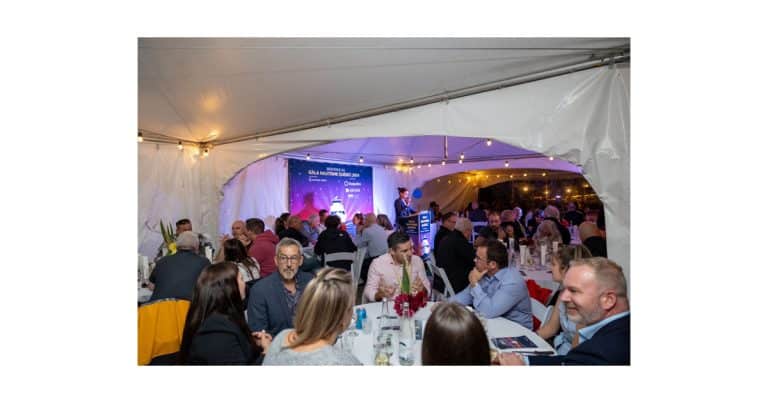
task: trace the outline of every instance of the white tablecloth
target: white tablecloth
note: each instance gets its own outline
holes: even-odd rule
[[[363,365],[374,365],[374,341],[378,331],[379,317],[381,309],[381,302],[358,305],[356,308],[362,307],[366,309],[368,318],[371,323],[371,331],[366,334],[363,330],[357,329],[358,335],[354,337],[353,353]],[[536,348],[522,350],[541,350],[554,351],[551,346],[535,333],[516,323],[503,318],[487,319],[487,327],[489,338],[524,335],[537,344]],[[423,328],[426,328],[426,324],[431,312],[431,306],[435,303],[429,302],[427,306],[419,310],[415,315],[414,319],[423,320]],[[414,365],[421,365],[421,352],[422,340],[417,340],[414,345]],[[399,365],[397,354],[397,347],[390,360],[390,365]],[[390,311],[394,314],[394,306],[390,301]],[[393,344],[397,346],[396,336]]]

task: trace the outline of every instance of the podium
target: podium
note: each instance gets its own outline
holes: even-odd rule
[[[418,256],[429,254],[431,250],[431,243],[434,238],[436,230],[436,225],[432,224],[432,215],[430,210],[425,210],[415,214],[403,218],[406,233],[412,240],[414,247],[414,253]]]

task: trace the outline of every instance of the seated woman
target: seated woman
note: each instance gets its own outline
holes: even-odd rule
[[[391,222],[386,214],[378,214],[377,217],[377,224],[378,224],[382,227],[389,233],[393,232],[394,228]]]
[[[345,260],[326,262],[324,260],[324,254],[328,254],[340,252],[353,252],[357,251],[357,247],[354,243],[349,234],[339,228],[341,221],[339,217],[334,215],[327,216],[325,223],[326,229],[319,235],[318,240],[314,247],[315,254],[321,261],[324,266],[328,266],[340,268],[347,270],[351,269],[352,260]]]
[[[223,242],[223,248],[225,259],[225,261],[235,263],[237,266],[241,276],[244,281],[247,282],[255,280],[259,278],[260,268],[258,262],[247,254],[247,252],[242,242],[236,239],[229,239]]]
[[[212,365],[239,364],[258,364],[261,359],[262,351],[267,349],[271,340],[268,334],[261,332],[251,333],[244,318],[243,300],[245,293],[245,284],[235,264],[231,262],[223,262],[208,266],[203,270],[198,278],[186,320],[178,360],[183,364]]]
[[[561,245],[564,243],[556,224],[552,221],[548,220],[542,220],[537,229],[533,237],[537,250],[542,245],[547,245],[548,250],[552,251],[552,242],[557,242]]]
[[[264,365],[362,365],[359,361],[351,354],[334,345],[338,336],[349,326],[353,313],[353,304],[354,298],[351,275],[343,269],[323,268],[309,283],[305,289],[298,305],[294,322],[296,329],[285,329],[276,336],[264,359]]]
[[[551,299],[555,302],[557,309],[553,310],[552,314],[547,322],[541,325],[537,332],[538,335],[547,340],[557,335],[554,340],[553,346],[556,350],[558,355],[564,355],[568,353],[570,349],[578,345],[578,335],[576,325],[568,319],[564,303],[559,301],[559,289],[556,295]],[[571,261],[591,257],[589,250],[585,247],[581,245],[569,245],[558,250],[558,253],[552,256],[551,263],[552,276],[554,281],[562,284],[565,274],[569,267]]]
[[[491,365],[490,349],[486,333],[481,323],[477,317],[463,306],[455,303],[439,303],[430,316],[425,327],[421,353],[423,365]]]

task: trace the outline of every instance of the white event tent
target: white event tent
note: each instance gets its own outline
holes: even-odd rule
[[[144,141],[139,144],[139,253],[153,255],[161,241],[158,222],[190,218],[196,230],[215,238],[235,220],[261,216],[268,223],[288,208],[288,176],[286,158],[304,158],[307,153],[317,160],[343,163],[373,166],[374,212],[392,215],[397,185],[415,189],[434,179],[461,172],[477,170],[499,170],[507,160],[510,168],[540,168],[582,173],[605,206],[609,256],[629,271],[630,234],[629,195],[629,40],[625,38],[590,39],[558,38],[536,39],[483,38],[419,39],[332,38],[169,39],[139,39],[139,131]],[[476,195],[477,185],[431,186],[431,194],[418,202],[423,209],[431,199],[446,207],[459,206]],[[414,169],[396,169],[398,158],[414,157]],[[467,154],[464,164],[457,164],[459,152]]]

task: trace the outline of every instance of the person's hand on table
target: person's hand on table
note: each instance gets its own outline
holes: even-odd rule
[[[499,356],[499,361],[501,365],[516,365],[514,366],[526,365],[521,355],[516,353],[502,352]]]
[[[251,335],[255,340],[257,345],[261,347],[263,351],[262,354],[266,353],[270,346],[272,341],[272,336],[268,333],[263,330],[258,332],[252,332]]]

